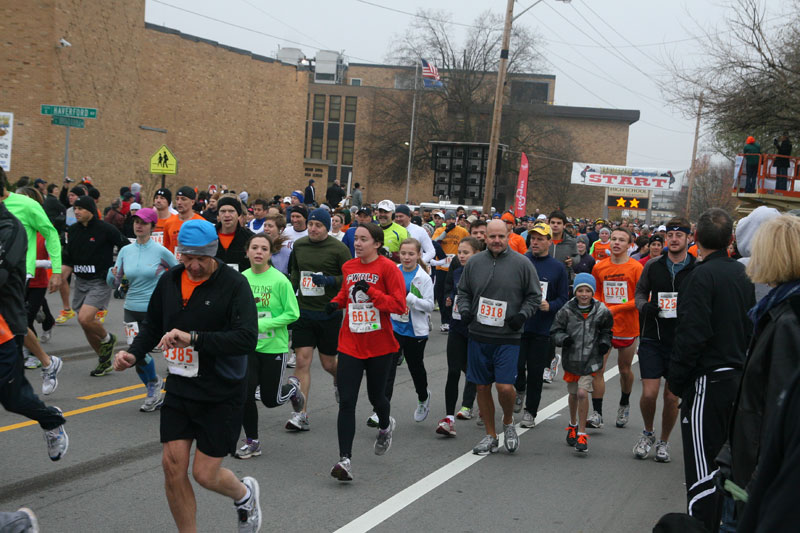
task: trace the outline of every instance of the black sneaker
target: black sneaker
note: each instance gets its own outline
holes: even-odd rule
[[[566,438],[566,443],[570,446],[574,447],[576,445],[578,437],[577,432],[577,426],[568,425],[566,429],[567,433]]]
[[[588,440],[589,436],[586,434],[578,434],[575,446],[575,451],[577,452],[584,453],[588,452]]]
[[[117,339],[116,335],[110,333],[110,337],[109,341],[100,344],[99,355],[101,361],[107,359],[110,361]]]
[[[110,374],[113,370],[110,356],[105,358],[101,358],[97,365],[94,369],[90,371],[90,376],[95,377],[105,376],[103,375]]]

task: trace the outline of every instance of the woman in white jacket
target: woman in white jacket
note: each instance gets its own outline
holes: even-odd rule
[[[424,351],[430,330],[429,318],[434,306],[433,282],[421,262],[421,243],[413,238],[407,238],[401,243],[399,254],[401,262],[398,266],[405,280],[407,309],[403,315],[392,314],[391,318],[394,335],[400,345],[400,350],[395,356],[395,362],[399,363],[405,356],[418,398],[418,405],[414,412],[414,421],[419,422],[425,420],[429,412],[431,396],[427,380],[427,374],[423,363]],[[387,381],[386,394],[390,400],[392,396],[397,364],[391,368]]]

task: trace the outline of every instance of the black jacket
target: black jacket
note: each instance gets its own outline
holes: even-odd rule
[[[0,312],[8,325],[13,335],[26,335],[27,329],[25,299],[24,299],[26,275],[27,236],[22,223],[8,209],[4,204],[0,202]]]
[[[100,279],[105,281],[108,270],[115,264],[113,254],[115,246],[120,248],[130,243],[115,226],[100,220],[95,215],[86,226],[78,222],[70,226],[67,231],[67,243],[63,249],[62,265],[71,266],[75,276],[84,279]]]
[[[337,207],[345,195],[344,189],[334,183],[327,189],[326,193],[326,197],[327,201],[333,208]]]
[[[151,297],[147,310],[148,320],[140,324],[140,330],[129,350],[140,362],[156,346],[164,334],[174,328],[188,332],[195,331],[199,334],[194,349],[199,359],[198,377],[190,378],[169,374],[166,385],[167,392],[183,398],[206,402],[237,398],[243,400],[246,384],[247,354],[255,350],[257,342],[257,313],[250,285],[244,277],[218,260],[218,268],[207,281],[195,288],[186,306],[182,306],[181,282],[184,266],[180,263],[161,276]]]
[[[220,242],[217,250],[216,257],[228,265],[237,265],[239,273],[251,267],[246,255],[245,245],[247,241],[253,234],[251,231],[237,224],[233,240],[226,250]],[[221,225],[217,223],[216,227],[218,233]]]
[[[777,150],[777,154],[785,156],[791,156],[792,148],[792,143],[787,139],[779,143],[775,139],[774,145]],[[784,172],[789,167],[790,161],[787,157],[779,157],[775,158],[774,165],[777,168],[784,169]]]
[[[719,368],[728,367],[740,369],[744,366],[745,352],[752,333],[752,323],[746,313],[755,303],[754,286],[745,273],[744,265],[728,257],[724,249],[711,254],[702,261],[697,263],[692,271],[681,284],[682,293],[678,300],[677,311],[678,319],[673,352],[669,367],[668,386],[673,393],[681,397],[695,379]]]
[[[690,254],[686,254],[690,261],[673,278],[668,265],[668,258],[665,254],[655,260],[651,260],[646,263],[636,288],[635,295],[636,306],[640,313],[641,338],[657,339],[667,346],[673,345],[677,323],[677,318],[659,318],[657,313],[652,313],[643,308],[648,301],[658,302],[658,292],[678,292],[679,300],[683,295],[680,289],[687,276],[691,273],[695,266],[696,258]]]
[[[768,437],[766,431],[776,413],[779,399],[786,390],[791,377],[800,367],[800,295],[796,295],[783,301],[764,314],[758,325],[758,333],[750,344],[738,395],[734,407],[734,415],[731,423],[729,436],[731,445],[733,481],[744,488],[749,484],[756,469],[763,459],[762,453]]]
[[[45,212],[56,230],[58,231],[59,235],[63,235],[66,229],[66,208],[61,203],[58,198],[51,194],[47,194],[44,199],[43,206]]]
[[[305,188],[304,195],[304,204],[311,206],[315,205],[316,201],[315,189],[311,183]]]
[[[579,261],[577,263],[573,263],[573,270],[576,275],[583,272],[591,274],[596,261],[588,252],[581,256]]]

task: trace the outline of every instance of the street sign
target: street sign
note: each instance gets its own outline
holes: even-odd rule
[[[150,167],[149,172],[155,174],[177,174],[177,160],[173,153],[168,148],[166,145],[162,145],[150,158]]]
[[[644,211],[648,209],[649,202],[649,198],[640,198],[629,196],[625,196],[609,195],[607,201],[607,205],[609,208],[620,209],[631,209]]]
[[[0,112],[0,168],[6,171],[10,171],[11,154],[12,150],[13,126],[13,113],[9,112]]]
[[[84,128],[84,120],[82,119],[62,116],[53,116],[51,123],[53,125],[67,126],[69,127]]]
[[[41,105],[41,115],[56,115],[66,117],[84,118],[97,119],[97,108],[87,108],[66,106],[50,105]]]

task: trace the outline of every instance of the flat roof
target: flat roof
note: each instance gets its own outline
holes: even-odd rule
[[[399,69],[414,70],[416,66],[367,63],[358,63],[350,62],[347,64],[351,67],[385,68],[383,69]],[[515,72],[513,73],[508,73],[506,77],[534,77],[550,79],[554,79],[557,77],[552,74]],[[440,71],[447,72],[454,70],[461,70],[459,69],[451,69],[441,68]],[[484,71],[492,74],[496,71]]]

